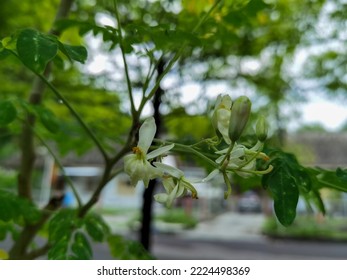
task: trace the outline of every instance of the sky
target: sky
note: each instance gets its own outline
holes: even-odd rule
[[[337,101],[330,101],[321,97],[312,97],[310,101],[305,104],[299,105],[302,116],[301,124],[318,123],[323,125],[327,130],[331,131],[335,131],[339,129],[343,124],[347,123],[347,106]]]

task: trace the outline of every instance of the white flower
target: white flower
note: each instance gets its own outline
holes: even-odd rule
[[[184,196],[189,190],[193,198],[197,198],[197,192],[193,185],[184,177],[184,173],[180,170],[176,168],[159,162],[155,162],[154,165],[163,172],[164,176],[163,177],[163,183],[166,193],[161,193],[154,195],[154,199],[158,202],[164,204],[169,208],[172,206],[174,199]]]
[[[248,171],[256,171],[256,159],[261,158],[265,160],[269,159],[267,155],[261,152],[263,148],[263,143],[259,141],[250,149],[249,149],[243,145],[236,144],[230,153],[226,160],[227,164],[227,168],[232,170],[239,175],[243,177],[247,177],[251,175]],[[222,155],[215,161],[219,164],[224,164],[222,160],[225,160],[228,149],[225,149],[217,152],[217,153]],[[245,171],[247,172],[241,172]]]
[[[146,119],[140,128],[139,133],[139,141],[137,146],[133,148],[133,154],[128,155],[124,157],[124,170],[130,177],[132,185],[136,185],[139,181],[143,181],[146,188],[148,186],[149,180],[156,178],[161,177],[163,173],[158,169],[151,165],[151,163],[147,160],[153,159],[167,152],[173,148],[175,144],[173,144],[156,149],[147,154],[155,135],[156,129],[155,121],[153,117],[149,117],[151,118]]]

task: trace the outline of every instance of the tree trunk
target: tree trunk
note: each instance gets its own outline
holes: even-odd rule
[[[152,212],[153,196],[157,180],[154,179],[149,182],[148,188],[146,188],[143,194],[142,216],[142,220],[140,232],[140,241],[144,248],[150,253],[151,247],[151,238],[152,216]],[[161,98],[164,92],[160,86],[159,86],[154,96],[153,104],[154,110],[154,117],[157,128],[155,138],[158,138],[161,132],[162,128],[162,121],[160,111]],[[157,71],[158,76],[162,75],[164,68],[164,61],[160,61],[158,64]]]

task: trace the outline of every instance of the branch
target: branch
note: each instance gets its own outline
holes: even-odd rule
[[[51,247],[52,246],[48,243],[47,243],[41,247],[37,249],[32,251],[25,255],[23,259],[30,260],[32,260],[44,255],[48,252]]]
[[[81,208],[80,209],[78,215],[80,218],[85,216],[87,213],[94,205],[98,200],[102,191],[106,185],[109,181],[123,170],[123,168],[118,169],[114,172],[112,172],[113,168],[113,167],[119,160],[123,158],[125,154],[129,152],[131,147],[131,143],[127,141],[127,143],[118,153],[112,160],[107,161],[104,170],[103,174],[99,183],[96,189],[87,203]],[[133,133],[128,133],[131,134]]]
[[[30,224],[25,226],[22,230],[18,238],[10,250],[9,255],[10,259],[17,260],[24,259],[27,254],[27,250],[28,246],[32,241],[38,232],[47,221],[54,212],[59,208],[61,203],[61,199],[57,198],[52,198],[47,205],[43,208],[41,212],[42,214],[40,219],[34,224]]]
[[[114,3],[115,15],[117,22],[118,27],[119,41],[122,58],[124,66],[125,75],[128,89],[128,93],[131,105],[131,109],[132,115],[135,115],[136,114],[136,110],[134,101],[133,96],[132,87],[129,73],[127,60],[126,59],[124,47],[123,43],[123,39],[121,27],[121,23],[117,5],[117,0],[114,0],[113,3]]]

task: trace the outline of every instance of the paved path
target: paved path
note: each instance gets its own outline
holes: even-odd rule
[[[226,241],[198,240],[189,240],[174,236],[155,236],[152,253],[159,259],[170,259],[187,260],[191,259],[206,260],[217,260],[221,259],[228,260],[319,260],[340,259],[347,260],[347,244],[331,243],[308,242],[291,240],[273,240],[267,239],[254,241],[230,240]]]
[[[275,240],[267,238],[261,234],[261,228],[265,219],[263,215],[255,214],[240,214],[229,212],[220,215],[211,220],[200,222],[198,226],[192,230],[182,230],[178,228],[163,229],[162,227],[156,229],[153,238],[152,252],[157,259],[203,259],[207,260],[228,259],[248,260],[297,259],[307,259],[311,260],[324,259],[347,259],[347,243],[321,242],[308,242],[292,240]],[[100,248],[96,255],[103,250],[108,250]],[[164,235],[163,231],[170,232]]]

